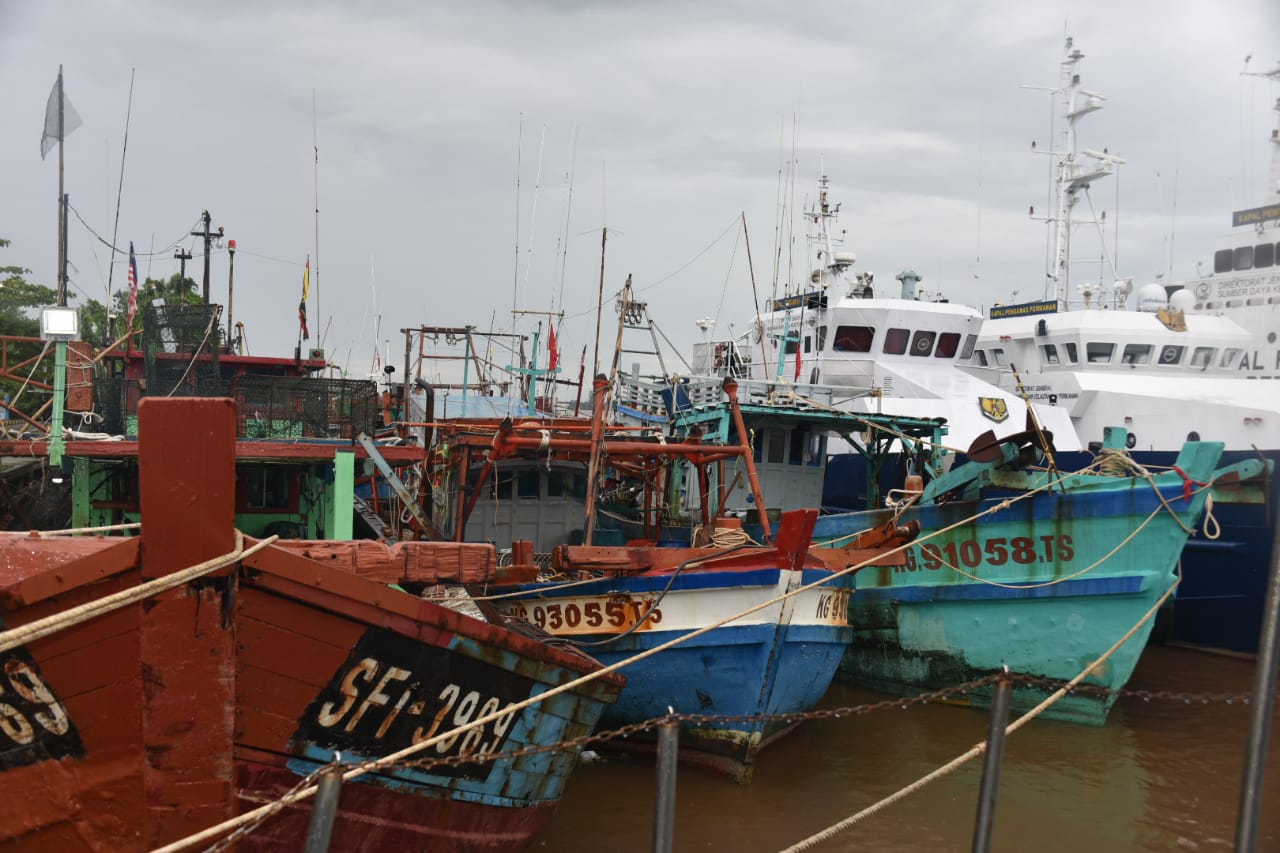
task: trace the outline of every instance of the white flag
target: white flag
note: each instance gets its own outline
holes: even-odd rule
[[[59,106],[59,94],[62,90],[62,76],[60,72],[48,100],[41,144],[41,156],[43,160],[50,150],[81,124],[80,118],[64,94],[62,96],[62,108],[60,113]]]

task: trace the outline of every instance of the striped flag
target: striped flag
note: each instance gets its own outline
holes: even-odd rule
[[[306,308],[306,301],[309,295],[309,281],[310,267],[308,254],[304,271],[301,300],[300,301],[298,311],[302,338],[309,341],[309,332],[307,323]]]
[[[131,240],[128,265],[128,285],[129,289],[127,319],[127,328],[131,331],[137,311],[138,276],[134,245]]]

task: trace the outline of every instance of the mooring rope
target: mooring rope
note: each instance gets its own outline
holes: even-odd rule
[[[831,838],[926,786],[937,779],[949,774],[961,766],[986,752],[989,744],[985,740],[976,744],[967,751],[915,781],[866,808],[782,851],[782,853],[799,853]],[[1169,588],[1126,634],[1066,684],[1005,728],[1006,737],[1015,732],[1054,704],[1128,642],[1160,609],[1173,594],[1181,579],[1177,579]]]
[[[178,586],[241,560],[275,542],[280,537],[272,535],[245,550],[243,540],[243,534],[236,530],[236,549],[218,557],[130,588],[0,633],[0,652],[8,651],[18,646],[33,642],[107,613]]]
[[[123,531],[141,529],[141,522],[89,527],[70,528],[48,531],[30,531],[29,536],[36,538],[53,538],[61,536],[76,535],[88,533],[99,533]]]
[[[341,776],[343,782],[399,764],[405,759],[447,740],[533,706],[559,694],[571,691],[600,678],[704,635],[727,624],[829,583],[836,578],[852,573],[902,551],[922,540],[916,540],[876,554],[866,560],[799,587],[619,661],[452,729],[384,756],[354,765]],[[202,842],[216,838],[243,825],[254,823],[286,806],[312,798],[318,789],[316,785],[309,785],[290,792],[274,801],[156,849],[151,853],[176,853]],[[1074,679],[1006,730],[1013,731],[1051,705],[1121,647],[1177,588],[1176,580],[1153,609],[1129,633]],[[986,515],[1001,511],[1039,491],[1051,488],[1069,475],[1060,475],[1033,490],[999,502],[967,519],[956,522],[925,537],[929,539],[970,523]],[[887,801],[854,816],[857,820],[888,805]],[[985,744],[979,744],[972,753],[978,755],[985,751]],[[914,788],[904,790],[903,796],[912,792]],[[936,771],[931,777],[943,774]]]
[[[771,607],[787,599],[824,585],[834,578],[857,571],[883,557],[902,551],[908,545],[904,544],[874,556],[860,563],[790,591],[672,639],[650,649],[540,693],[385,756],[355,765],[341,776],[344,782],[394,765],[441,742],[523,710],[562,693],[568,692],[637,662],[704,635],[731,622]],[[176,853],[202,842],[216,838],[244,824],[255,821],[263,814],[314,796],[318,786],[311,785],[290,793],[271,803],[257,808],[156,849],[151,853]]]

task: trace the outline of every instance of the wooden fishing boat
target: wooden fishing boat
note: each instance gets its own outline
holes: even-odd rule
[[[1179,556],[1201,517],[1211,490],[1219,502],[1255,503],[1269,468],[1259,459],[1221,466],[1222,443],[1188,441],[1171,469],[1151,472],[1131,464],[1123,428],[1110,430],[1102,450],[1114,470],[1069,473],[1033,465],[1051,465],[1050,438],[1033,424],[1000,440],[990,433],[970,445],[967,462],[945,471],[941,450],[945,427],[937,421],[842,412],[781,383],[746,382],[751,402],[739,406],[741,422],[724,394],[708,379],[691,380],[666,394],[683,402],[669,411],[675,437],[696,429],[712,439],[733,441],[747,429],[756,435],[759,476],[781,508],[812,505],[831,480],[827,442],[843,441],[865,455],[867,472],[893,466],[891,447],[918,473],[912,488],[895,490],[895,505],[887,507],[873,476],[866,480],[868,511],[824,513],[815,523],[814,543],[826,545],[886,524],[916,523],[921,534],[906,550],[907,562],[895,569],[858,573],[849,603],[854,636],[836,678],[858,685],[900,694],[914,694],[950,686],[1002,670],[1049,680],[1071,680],[1136,626],[1138,630],[1085,683],[1113,691],[1125,685],[1153,630],[1153,620],[1141,621],[1173,587]],[[1115,692],[1079,692],[1057,702],[1045,716],[1076,722],[1102,724],[1115,701]],[[744,513],[746,532],[754,533],[761,503],[727,503],[724,489],[709,488],[714,513]],[[1050,690],[1027,688],[1015,691],[1015,707],[1030,708]],[[990,697],[980,692],[969,695],[973,704],[984,705]]]
[[[797,725],[785,716],[811,710],[825,694],[853,635],[848,622],[848,602],[856,574],[839,572],[849,566],[879,565],[887,572],[903,558],[885,553],[910,539],[915,530],[904,528],[839,549],[809,549],[817,510],[800,510],[783,515],[774,547],[678,548],[640,544],[624,547],[560,545],[551,555],[559,580],[491,588],[504,597],[498,606],[554,635],[580,644],[607,666],[635,658],[623,668],[629,683],[605,717],[612,726],[634,723],[673,713],[705,715],[707,719],[681,727],[681,761],[749,781],[757,752]]]
[[[675,440],[607,428],[603,418],[607,380],[596,379],[592,422],[563,424],[458,419],[434,426],[449,456],[433,452],[434,478],[455,484],[437,519],[459,541],[466,540],[469,516],[499,470],[532,471],[576,464],[586,484],[585,519],[578,516],[580,545],[557,543],[546,559],[553,580],[539,580],[533,541],[513,542],[513,563],[484,592],[505,612],[586,649],[608,665],[625,662],[628,685],[605,719],[611,724],[637,723],[674,712],[709,715],[706,721],[682,726],[681,759],[747,781],[760,748],[792,728],[791,720],[759,718],[798,713],[813,708],[826,691],[851,637],[846,604],[854,579],[848,568],[875,565],[889,570],[905,561],[899,547],[915,534],[914,526],[890,524],[837,548],[810,549],[817,509],[785,514],[775,536],[771,526],[756,533],[763,545],[748,542],[736,520],[703,517],[705,537],[684,547],[666,547],[658,498],[666,489],[665,479],[685,465],[696,473],[689,477],[706,487],[710,469],[741,460],[753,493],[762,500],[748,444],[704,443],[698,435]],[[603,503],[598,483],[617,479],[630,481],[646,522],[626,544],[602,545],[592,533]],[[733,383],[729,384],[730,410],[737,412]],[[548,531],[557,536],[565,525],[551,524]]]
[[[599,670],[599,663],[405,593],[425,583],[483,581],[494,573],[490,546],[451,543],[277,542],[247,554],[234,527],[236,409],[230,399],[145,400],[139,407],[141,456],[138,496],[146,517],[143,535],[125,538],[47,538],[9,533],[0,538],[0,599],[4,678],[0,688],[0,845],[27,850],[143,850],[170,843],[279,798],[314,771],[334,761],[357,762],[426,741],[422,759],[455,759],[448,763],[398,764],[346,783],[333,830],[334,849],[522,849],[549,820],[577,756],[553,745],[589,733],[624,681],[603,675],[517,712],[502,714],[505,708]],[[238,843],[242,849],[297,850],[312,810],[305,801],[276,810]],[[174,587],[73,622],[70,610],[154,582]],[[55,634],[24,637],[13,633],[51,615],[61,623]],[[488,716],[486,724],[430,745],[430,739]],[[188,581],[182,569],[200,563],[208,573]],[[527,746],[548,751],[513,756]]]

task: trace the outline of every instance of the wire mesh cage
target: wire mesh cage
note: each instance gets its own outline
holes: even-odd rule
[[[372,381],[261,376],[244,375],[232,380],[229,391],[239,410],[240,436],[247,438],[269,439],[292,438],[351,438],[361,432],[372,433],[380,410],[376,386]]]

